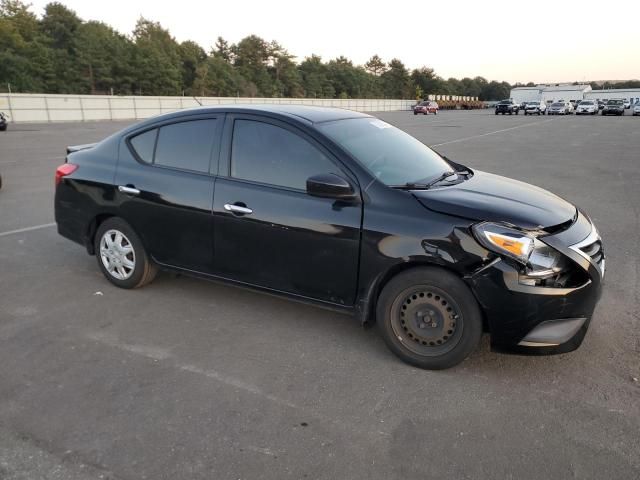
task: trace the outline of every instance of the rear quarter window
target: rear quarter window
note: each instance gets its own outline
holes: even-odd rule
[[[157,134],[157,128],[152,130],[148,131],[131,138],[130,143],[135,152],[142,161],[149,163],[153,163],[153,156]]]

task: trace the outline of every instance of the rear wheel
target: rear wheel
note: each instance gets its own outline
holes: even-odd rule
[[[94,246],[99,267],[105,276],[110,282],[119,287],[129,289],[142,287],[153,280],[157,273],[157,268],[151,261],[139,237],[126,221],[116,216],[108,219],[100,225],[96,233]]]
[[[385,343],[402,360],[417,367],[427,369],[443,369],[452,367],[461,362],[477,348],[482,334],[482,322],[480,310],[472,293],[462,280],[448,271],[437,268],[416,268],[396,275],[385,287],[378,300],[377,311],[377,321]]]

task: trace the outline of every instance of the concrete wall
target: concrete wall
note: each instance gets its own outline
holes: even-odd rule
[[[192,97],[107,96],[77,95],[13,94],[0,93],[0,111],[8,113],[12,122],[51,122],[74,121],[113,120],[144,119],[159,114],[186,108],[198,106],[198,102]],[[379,111],[408,110],[417,102],[410,100],[352,99],[313,99],[267,98],[205,97],[197,97],[203,105],[239,104],[291,104],[336,107],[364,112]]]

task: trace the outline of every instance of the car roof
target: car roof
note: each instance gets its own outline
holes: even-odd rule
[[[288,104],[227,104],[229,105],[203,106],[184,109],[150,118],[145,123],[151,123],[160,120],[167,120],[189,115],[214,113],[218,112],[256,114],[268,114],[287,117],[310,124],[353,118],[366,118],[371,117],[371,115],[342,108],[322,107]]]

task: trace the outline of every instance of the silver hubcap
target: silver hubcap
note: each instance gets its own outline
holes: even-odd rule
[[[100,252],[101,260],[105,268],[110,275],[119,280],[126,280],[132,275],[135,268],[135,253],[130,241],[121,231],[111,229],[105,232],[100,241]]]

